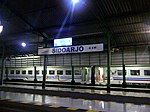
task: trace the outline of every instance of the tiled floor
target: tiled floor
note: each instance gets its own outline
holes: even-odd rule
[[[108,102],[96,100],[92,100],[78,99],[74,99],[66,97],[60,97],[44,95],[32,94],[23,93],[9,92],[0,91],[0,98],[5,99],[7,99],[19,102],[28,103],[34,103],[38,105],[45,105],[55,106],[75,108],[79,109],[94,110],[98,111],[115,112],[150,112],[150,105],[137,105],[129,103],[124,103]],[[57,90],[61,90],[62,88],[53,88],[51,89]],[[70,90],[71,92],[71,89],[67,89],[65,90]],[[39,89],[42,87],[38,87]],[[80,91],[82,90],[77,90]],[[29,87],[28,85],[27,87]]]
[[[84,93],[88,93],[95,94],[93,93],[100,94],[107,94],[107,91],[103,90],[99,90],[87,89],[81,89],[67,88],[52,87],[46,87],[46,90],[50,90],[63,91],[79,92]],[[145,97],[150,98],[150,94],[148,93],[143,93],[135,92],[131,92],[117,91],[111,91],[111,93],[109,94],[113,95],[117,95],[130,96],[141,97]],[[30,86],[16,85],[3,85],[5,86],[12,87],[27,88],[38,89],[42,89],[41,86]]]

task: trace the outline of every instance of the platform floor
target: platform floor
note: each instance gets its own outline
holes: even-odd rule
[[[120,103],[109,101],[94,100],[82,99],[75,99],[68,97],[62,97],[46,95],[34,94],[24,93],[14,92],[10,92],[0,91],[0,99],[4,99],[15,102],[26,103],[31,103],[35,105],[47,105],[50,107],[56,108],[60,108],[64,107],[68,110],[72,110],[76,111],[80,109],[84,109],[87,112],[99,112],[97,111],[104,112],[150,112],[150,105],[141,104],[139,105],[131,103]],[[66,91],[76,92],[89,93],[93,94],[97,93],[102,94],[107,94],[106,91],[102,90],[98,90],[80,89],[63,88],[53,87],[46,87],[46,90]],[[145,97],[150,97],[150,94],[148,93],[143,93],[127,92],[113,91],[109,94],[116,95],[123,95],[128,96]],[[2,86],[9,87],[25,88],[36,89],[43,89],[39,86],[35,86],[9,85],[4,85]]]
[[[107,112],[150,112],[150,105],[137,105],[129,103],[124,103],[108,102],[96,100],[92,100],[78,99],[73,99],[65,97],[60,97],[44,95],[32,94],[23,93],[13,92],[8,92],[0,91],[0,98],[3,99],[25,103],[32,103],[36,105],[49,105],[49,106],[58,108],[62,107],[66,107],[71,108],[76,110],[80,109],[84,109],[90,112],[104,111]],[[93,110],[94,111],[89,111],[89,110]]]
[[[98,90],[88,89],[84,89],[70,88],[65,87],[67,88],[62,87],[64,88],[58,87],[46,87],[45,90],[50,90],[63,91],[78,92],[83,93],[87,93],[96,94],[94,93],[99,94],[108,94],[107,92],[106,90]],[[145,97],[150,98],[150,93],[136,92],[132,92],[118,91],[111,91],[109,94],[113,95],[117,95],[128,96],[143,97]],[[38,89],[42,89],[42,87],[40,86],[30,86],[22,85],[18,85],[4,84],[4,86],[9,87],[14,87],[25,88]]]

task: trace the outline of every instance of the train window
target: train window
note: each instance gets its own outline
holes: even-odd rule
[[[114,75],[116,74],[116,70],[114,71],[111,70],[111,74]]]
[[[64,71],[66,72],[66,75],[71,75],[73,73],[71,72],[73,71],[69,70]]]
[[[49,70],[49,74],[52,75],[56,74],[55,73],[55,70]]]
[[[117,70],[118,75],[123,75],[123,70]],[[126,74],[126,69],[125,71],[125,76]]]
[[[130,70],[130,74],[133,75],[137,75],[135,76],[140,75],[140,70]]]
[[[57,75],[63,75],[63,70],[57,70]]]
[[[16,70],[16,74],[20,74],[20,70]]]
[[[42,74],[44,74],[44,70],[42,70]],[[47,70],[46,73],[47,75]]]
[[[38,69],[37,71],[36,69],[36,73],[38,76],[40,71]]]
[[[144,75],[146,76],[150,76],[150,70],[144,70]]]
[[[26,74],[26,70],[22,70],[22,74]]]
[[[75,75],[80,75],[80,71],[79,70],[75,70]]]
[[[32,75],[32,70],[28,70],[28,74],[31,75]]]
[[[14,74],[14,70],[10,70],[10,74]]]

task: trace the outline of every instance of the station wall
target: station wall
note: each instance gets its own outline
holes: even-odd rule
[[[77,66],[90,66],[94,65],[99,66],[107,66],[107,52],[105,51],[106,52],[88,53],[80,54],[76,54],[52,55],[47,56],[47,65],[50,66],[72,66],[70,65]],[[150,63],[150,52],[149,47],[145,47],[141,46],[143,47],[132,47],[122,48],[116,51],[115,50],[111,52],[111,64],[114,65],[122,65],[123,62],[126,65],[145,65],[149,65]],[[18,57],[7,59],[5,61],[5,66],[8,67],[19,67],[38,66],[43,66],[44,58],[44,56],[33,56],[31,57]]]

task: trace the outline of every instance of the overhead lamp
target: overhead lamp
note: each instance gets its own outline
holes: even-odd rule
[[[22,44],[22,47],[26,47],[26,43],[22,42],[21,46]]]
[[[4,26],[0,25],[0,34],[3,30],[3,27]]]
[[[78,0],[72,0],[72,1],[74,5],[78,3],[80,1]]]

